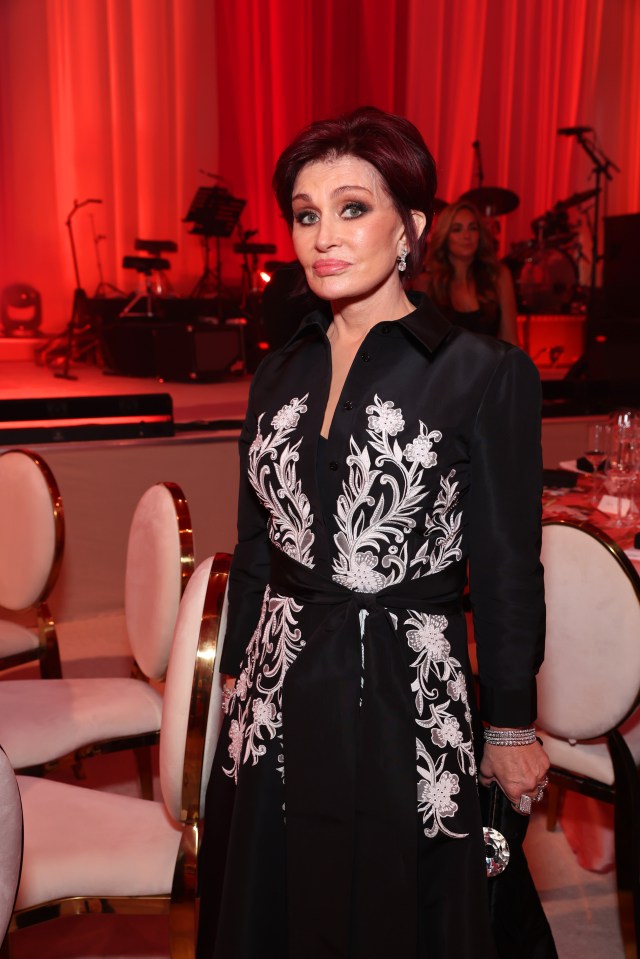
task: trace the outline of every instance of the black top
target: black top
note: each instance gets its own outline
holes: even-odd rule
[[[480,306],[477,310],[469,311],[459,311],[451,307],[445,310],[447,316],[453,324],[471,332],[498,337],[500,333],[500,326],[501,318],[500,309],[497,303],[491,304],[487,303]]]

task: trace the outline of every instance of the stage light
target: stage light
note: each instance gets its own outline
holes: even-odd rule
[[[1,305],[1,322],[4,336],[26,337],[35,335],[42,321],[41,297],[38,290],[27,284],[16,283],[5,287],[2,292]]]

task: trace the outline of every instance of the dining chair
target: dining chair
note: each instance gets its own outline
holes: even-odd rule
[[[62,676],[55,624],[48,606],[48,598],[57,580],[63,557],[65,537],[64,511],[59,488],[51,470],[40,454],[24,449],[11,449],[0,453],[0,606],[12,613],[30,611],[35,617],[37,629],[9,619],[0,619],[0,670],[4,670],[35,660],[39,661],[41,675],[47,679]]]
[[[3,942],[15,904],[21,868],[23,840],[23,819],[20,795],[15,774],[5,753],[0,746],[0,946]]]
[[[640,784],[638,776],[640,749],[640,578],[621,548],[605,534],[590,524],[550,519],[543,523],[542,548],[547,609],[547,633],[545,659],[538,678],[538,731],[552,764],[549,775],[552,786],[572,790],[613,804],[615,857],[619,901],[623,903],[631,897],[636,943],[640,943]],[[551,800],[548,827],[554,827],[558,790],[551,790]]]
[[[20,929],[58,917],[85,914],[169,914],[170,959],[194,959],[197,916],[198,849],[200,844],[205,793],[222,719],[222,694],[219,665],[226,620],[226,586],[231,556],[218,553],[197,566],[181,600],[167,675],[160,741],[161,801],[153,801],[30,777],[18,777],[24,812],[25,833],[23,870],[8,939]]]
[[[78,772],[84,759],[97,755],[133,748],[143,795],[151,799],[153,791],[150,747],[158,742],[164,696],[157,684],[164,679],[181,595],[194,568],[194,546],[190,515],[185,495],[177,483],[156,483],[144,493],[136,507],[129,531],[125,576],[125,619],[134,662],[132,678],[112,677],[39,680],[12,680],[0,684],[0,739],[16,771],[33,775],[44,775],[59,765],[73,765]]]

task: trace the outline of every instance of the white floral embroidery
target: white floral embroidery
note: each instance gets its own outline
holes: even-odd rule
[[[266,752],[266,742],[278,737],[282,746],[282,687],[286,673],[304,645],[295,615],[303,608],[291,598],[271,594],[268,586],[263,601],[260,620],[247,650],[245,663],[237,680],[228,705],[228,712],[232,717],[230,725],[228,750],[232,765],[223,771],[237,783],[240,765],[250,762],[255,765]],[[280,772],[284,777],[283,758],[280,753],[277,760],[281,763]]]
[[[269,534],[271,541],[288,555],[309,568],[315,567],[311,551],[314,540],[312,529],[314,519],[307,496],[303,493],[296,469],[301,440],[292,445],[288,442],[292,430],[297,427],[301,414],[307,411],[307,394],[300,399],[296,397],[280,409],[271,422],[274,431],[263,438],[261,430],[263,414],[258,418],[258,432],[249,449],[248,473],[250,481],[262,503],[270,513]]]
[[[462,557],[462,512],[453,510],[458,498],[455,470],[440,479],[440,488],[431,513],[426,510],[424,542],[409,562],[405,538],[416,526],[415,515],[427,492],[423,482],[424,470],[437,465],[437,456],[432,446],[443,438],[440,430],[431,430],[420,420],[418,435],[402,449],[395,437],[406,427],[402,411],[389,400],[384,401],[376,394],[373,403],[365,408],[368,415],[368,444],[360,449],[352,437],[350,441],[349,474],[337,503],[336,521],[339,531],[334,538],[338,553],[333,564],[335,581],[355,591],[375,593],[404,579],[408,566],[418,566],[412,579],[435,574]],[[375,454],[373,469],[368,446]]]
[[[411,442],[406,445],[403,454],[406,460],[410,462],[417,461],[423,468],[431,468],[437,464],[437,454],[432,448],[434,442],[439,442],[442,438],[442,433],[436,430],[429,432],[424,423],[420,420],[420,434]]]
[[[458,499],[457,482],[452,482],[456,470],[451,470],[446,477],[440,477],[440,489],[431,514],[427,511],[425,521],[425,542],[418,550],[410,563],[412,567],[418,565],[424,568],[415,572],[412,579],[435,574],[446,568],[454,561],[460,561],[462,557],[461,543],[462,539],[462,512],[452,510]]]
[[[474,777],[477,773],[472,741],[471,718],[465,679],[460,662],[452,656],[450,644],[444,634],[449,622],[445,616],[410,611],[404,625],[411,627],[407,632],[408,646],[419,655],[410,665],[416,671],[411,687],[414,694],[418,717],[415,722],[422,728],[431,730],[431,740],[434,746],[445,750],[435,762],[430,758],[426,760],[426,749],[419,739],[418,758],[426,762],[426,768],[418,762],[418,777],[419,810],[423,815],[426,836],[432,836],[440,829],[448,835],[457,836],[442,825],[441,819],[457,812],[457,804],[451,800],[451,795],[459,792],[459,776],[445,769],[447,759],[453,749],[461,773]],[[461,702],[465,727],[463,732],[460,720],[451,710],[451,699]],[[444,687],[450,699],[442,699]],[[436,682],[430,687],[431,675]]]
[[[394,403],[391,401],[382,402],[377,395],[374,398],[374,404],[367,406],[366,413],[369,414],[368,423],[369,429],[374,432],[380,434],[387,434],[395,436],[404,429],[405,425],[401,409],[394,409]]]
[[[306,408],[299,407],[297,397],[291,403],[282,407],[272,420],[271,424],[277,432],[288,430],[295,428],[298,424],[300,416],[300,412],[306,412]],[[304,397],[302,402],[307,399],[308,394]]]
[[[444,753],[435,762],[426,750],[421,741],[417,738],[416,745],[418,761],[418,812],[422,814],[425,834],[428,838],[433,838],[439,831],[452,838],[464,838],[469,833],[455,833],[441,821],[445,818],[454,816],[458,809],[458,804],[450,797],[459,793],[459,776],[443,768],[446,757]]]
[[[373,405],[367,406],[369,444],[377,455],[373,467],[367,445],[361,451],[352,436],[350,443],[350,454],[347,459],[349,475],[337,502],[336,521],[339,531],[334,538],[338,553],[333,564],[333,579],[348,588],[364,592],[377,592],[402,580],[405,575],[408,561],[405,537],[417,525],[413,517],[425,495],[425,488],[421,483],[423,473],[418,463],[405,466],[399,442],[389,439],[405,428],[401,409],[396,409],[391,401],[382,402],[376,394]],[[382,545],[388,548],[380,560],[379,555]],[[375,483],[378,489],[377,496],[371,494]],[[398,546],[391,546],[392,539]]]

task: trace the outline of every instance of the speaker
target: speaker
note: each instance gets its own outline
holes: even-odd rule
[[[613,317],[640,317],[640,294],[638,284],[638,275],[640,271],[640,213],[604,217],[604,243],[603,286],[606,311]]]
[[[231,372],[242,372],[245,366],[244,357],[244,325],[198,326],[175,324],[155,327],[155,347],[156,375],[163,380],[174,381],[214,381]]]
[[[112,372],[125,376],[140,377],[152,377],[156,375],[156,366],[154,328],[149,322],[131,320],[125,323],[116,321],[102,325],[100,337],[104,362]]]

